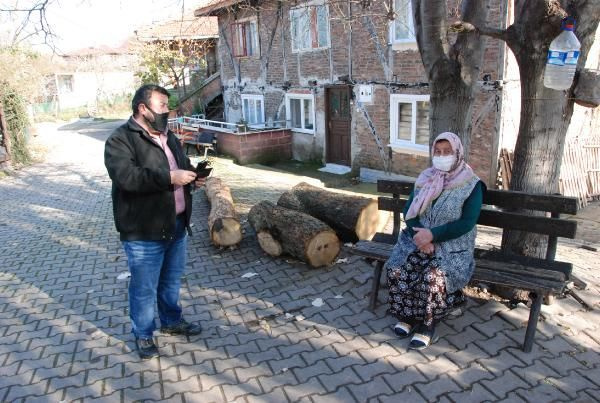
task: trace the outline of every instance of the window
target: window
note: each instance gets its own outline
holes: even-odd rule
[[[289,127],[296,131],[312,134],[314,134],[314,122],[315,118],[314,97],[312,94],[286,94],[286,119],[289,123]]]
[[[261,95],[255,95],[241,94],[243,118],[249,124],[260,124],[264,123],[264,97]]]
[[[254,18],[253,20],[238,22],[231,25],[233,50],[234,57],[242,57],[259,55],[259,46],[257,22]]]
[[[392,43],[412,43],[416,42],[415,36],[411,2],[411,0],[394,0],[395,19],[390,22],[390,38]]]
[[[406,95],[392,94],[390,97],[390,146],[406,150],[420,155],[429,156],[429,95]]]
[[[58,85],[58,90],[60,94],[72,93],[73,91],[73,75],[60,75],[57,77]]]
[[[329,47],[329,22],[328,9],[326,5],[311,5],[290,10],[292,46],[292,51],[301,51]]]

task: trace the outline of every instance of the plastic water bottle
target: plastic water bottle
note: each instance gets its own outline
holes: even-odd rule
[[[563,20],[562,27],[562,31],[551,43],[548,53],[544,77],[544,86],[556,90],[565,90],[570,88],[572,84],[579,56],[580,45],[579,41],[573,32],[575,21],[571,16]]]

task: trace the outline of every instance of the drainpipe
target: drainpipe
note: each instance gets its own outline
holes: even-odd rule
[[[349,81],[352,82],[352,20],[351,22],[352,16],[352,7],[351,2],[352,1],[348,0],[347,5],[348,3],[348,25],[349,29],[348,38],[348,73]]]

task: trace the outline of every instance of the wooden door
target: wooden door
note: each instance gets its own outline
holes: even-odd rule
[[[350,86],[334,86],[326,87],[325,91],[326,129],[326,162],[349,166],[351,165],[351,124],[350,101]]]

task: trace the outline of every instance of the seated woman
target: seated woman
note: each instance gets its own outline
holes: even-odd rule
[[[390,311],[399,321],[394,327],[395,333],[402,338],[414,334],[408,347],[415,349],[424,349],[435,341],[435,324],[455,308],[466,301],[461,289],[469,282],[474,270],[474,251],[477,221],[480,213],[485,186],[465,161],[463,147],[459,137],[453,133],[446,132],[437,136],[432,146],[433,166],[423,171],[418,177],[413,191],[404,209],[406,228],[402,231],[386,265],[390,297]]]

